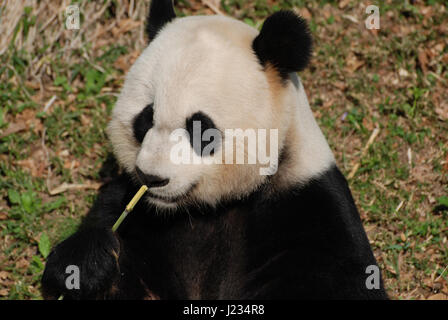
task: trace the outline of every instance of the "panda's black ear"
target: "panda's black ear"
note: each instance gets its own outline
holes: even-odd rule
[[[287,78],[290,72],[302,71],[307,65],[310,59],[312,50],[312,38],[309,29],[305,20],[291,11],[285,10],[274,13],[266,19],[259,34],[254,40],[252,46],[261,64],[264,66],[269,63],[278,70],[283,79]]]
[[[155,38],[157,34],[164,25],[169,22],[176,17],[173,5],[173,0],[152,0],[151,3],[149,13],[147,20],[147,24],[146,29],[148,36],[151,40]]]

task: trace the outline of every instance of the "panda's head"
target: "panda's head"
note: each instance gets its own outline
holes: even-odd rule
[[[277,175],[284,175],[277,181],[284,180],[286,175],[293,179],[295,175],[289,172],[281,173],[274,158],[270,164],[257,162],[249,165],[248,158],[258,152],[248,146],[249,138],[241,140],[235,139],[227,133],[227,129],[253,130],[257,134],[266,130],[266,156],[275,148],[279,157],[291,156],[295,153],[287,150],[285,141],[295,134],[294,123],[298,113],[297,82],[290,73],[302,70],[309,60],[311,48],[311,38],[305,21],[290,11],[279,12],[267,18],[260,33],[255,29],[239,21],[222,16],[204,16],[176,18],[171,0],[152,0],[147,29],[151,42],[131,68],[126,78],[123,89],[115,107],[108,131],[117,159],[124,169],[141,182],[149,186],[148,200],[160,208],[175,208],[185,205],[203,203],[214,205],[221,200],[243,197]],[[205,155],[201,153],[207,145],[206,141],[195,145],[192,141],[194,127],[200,124],[199,133],[209,132],[221,134],[222,141],[213,136],[213,149]],[[235,156],[242,149],[246,156],[243,164],[225,161],[225,151],[233,148]],[[270,166],[273,176],[262,174],[260,169]],[[187,155],[190,161],[178,162],[178,154]],[[271,129],[278,130],[274,143],[270,137]],[[284,165],[291,169],[293,164]]]

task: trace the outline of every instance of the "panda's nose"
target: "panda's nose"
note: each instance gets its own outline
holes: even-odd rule
[[[145,174],[140,168],[136,167],[136,173],[139,180],[150,188],[153,187],[162,187],[168,184],[169,183],[169,179],[160,177],[155,175]]]

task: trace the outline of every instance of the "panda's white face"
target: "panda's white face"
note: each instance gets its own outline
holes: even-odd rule
[[[218,129],[222,134],[227,129],[278,129],[278,149],[282,150],[286,137],[295,133],[290,124],[297,120],[297,90],[291,82],[283,83],[275,71],[261,66],[252,48],[252,43],[258,31],[236,20],[220,16],[178,18],[165,26],[157,36],[143,52],[128,73],[123,89],[115,107],[108,130],[118,161],[130,173],[143,183],[151,184],[147,199],[160,208],[175,208],[185,205],[199,203],[215,204],[222,199],[244,196],[262,184],[267,177],[259,173],[260,164],[220,164],[174,163],[172,157],[173,148],[180,143],[172,139],[172,133],[179,128],[188,130],[193,119],[201,121],[201,126]],[[222,145],[208,158],[223,157],[223,147],[230,143],[224,135]],[[182,143],[191,150],[192,158],[199,157],[186,138]],[[248,148],[244,143],[234,148]]]

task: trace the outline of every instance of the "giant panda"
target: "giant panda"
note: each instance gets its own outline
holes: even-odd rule
[[[382,280],[374,287],[368,285],[369,269],[377,265],[346,180],[336,165],[332,152],[314,118],[302,83],[296,74],[307,66],[311,53],[312,40],[306,22],[291,11],[279,11],[266,19],[260,31],[226,16],[196,16],[176,18],[171,0],[152,0],[147,25],[150,43],[128,72],[107,131],[123,173],[102,187],[95,203],[76,233],[55,247],[48,258],[42,280],[42,293],[45,298],[86,299],[387,299]],[[249,137],[239,140],[226,134],[226,129],[276,130],[276,139],[265,138],[266,148],[279,153],[266,173],[261,163],[198,161],[177,163],[171,158],[175,146],[191,151],[192,160],[222,159],[225,149],[232,148],[244,151],[244,157],[253,156],[253,150],[247,150]],[[110,230],[126,205],[143,183],[150,189],[115,233]],[[68,288],[66,267],[76,265],[80,273],[80,288]],[[192,138],[194,127],[199,122],[201,135],[209,130],[222,133],[221,140],[214,136],[195,144]],[[179,140],[172,139],[172,132],[181,129]],[[213,149],[207,154],[200,153],[211,144]]]

